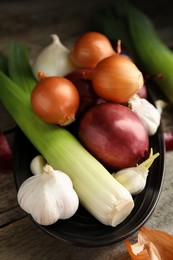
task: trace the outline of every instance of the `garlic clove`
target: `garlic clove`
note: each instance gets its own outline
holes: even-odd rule
[[[162,114],[163,110],[167,107],[168,103],[163,100],[159,99],[155,101],[156,108],[157,108],[160,114]]]
[[[130,195],[136,195],[143,191],[144,187],[145,188],[148,175],[149,171],[149,169],[153,163],[155,159],[159,156],[159,153],[157,153],[153,155],[153,150],[151,147],[149,158],[147,159],[143,162],[135,167],[131,167],[120,170],[117,172],[112,174],[113,177],[122,185],[132,194]]]
[[[158,109],[146,99],[145,98],[141,98],[137,95],[135,95],[129,100],[129,104],[131,109],[134,113],[138,115],[141,120],[146,128],[147,131],[149,136],[151,136],[155,134],[160,124],[161,119],[161,115]]]
[[[36,155],[38,156],[35,156],[32,160],[30,164],[30,169],[31,171],[34,175],[38,174],[42,174],[43,173],[43,169],[46,163],[46,162],[45,158],[41,155]]]
[[[148,174],[149,170],[145,167],[133,167],[129,168],[123,169],[114,174],[113,173],[114,178],[128,190],[131,194],[132,195],[136,195],[140,193],[145,187],[146,185],[146,181]]]
[[[70,50],[64,46],[61,42],[59,38],[56,34],[51,34],[52,39],[52,43],[46,47],[40,52],[32,66],[32,70],[35,77],[38,81],[38,74],[41,70],[47,76],[64,76],[76,68],[74,64],[72,62],[70,58]]]
[[[43,169],[44,169],[43,174],[38,174],[31,177],[25,180],[18,190],[17,199],[20,206],[23,210],[30,214],[36,222],[42,225],[50,225],[54,223],[60,219],[65,219],[69,218],[74,215],[78,208],[79,204],[79,200],[77,195],[75,191],[71,180],[68,175],[60,171],[54,170],[51,166],[46,164]]]

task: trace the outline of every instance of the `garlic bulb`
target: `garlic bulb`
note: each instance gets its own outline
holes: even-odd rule
[[[151,136],[155,134],[160,124],[161,116],[159,110],[146,99],[145,98],[141,98],[137,95],[135,95],[129,100],[129,104],[132,111],[137,114],[145,126],[149,136]]]
[[[35,175],[37,174],[41,174],[43,173],[43,169],[46,164],[46,162],[45,158],[41,155],[37,155],[37,156],[33,158],[30,164],[30,168],[31,172]]]
[[[53,169],[50,165],[46,164],[43,169],[43,174],[37,174],[25,180],[23,184],[20,187],[17,195],[17,199],[20,206],[23,210],[30,214],[36,222],[42,225],[50,225],[54,223],[60,219],[65,219],[69,218],[74,215],[78,208],[79,204],[79,200],[77,195],[73,187],[72,182],[68,175],[60,171]]]
[[[47,76],[64,76],[71,71],[76,68],[70,59],[70,55],[69,57],[70,50],[65,47],[60,41],[59,37],[55,34],[51,35],[51,36],[53,40],[51,44],[44,48],[39,54],[34,63],[32,67],[33,73],[37,80],[38,80],[38,72],[42,72]]]
[[[152,148],[150,154],[149,158],[142,163],[138,165],[135,167],[131,167],[120,170],[117,172],[112,174],[114,178],[128,190],[131,194],[132,195],[136,195],[140,193],[145,187],[146,186],[146,182],[149,170],[149,168],[157,157],[159,156],[159,152],[154,155],[153,156],[153,152]]]

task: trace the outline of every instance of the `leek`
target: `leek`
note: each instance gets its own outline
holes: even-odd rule
[[[128,11],[128,21],[130,33],[135,49],[142,65],[146,72],[150,74],[161,74],[162,78],[155,77],[154,80],[171,103],[173,100],[173,52],[162,42],[153,25],[149,18],[141,12],[136,8],[130,5]]]
[[[109,172],[90,154],[70,132],[63,128],[52,124],[47,124],[37,117],[32,110],[28,96],[28,92],[23,89],[17,84],[9,78],[2,72],[0,72],[0,99],[4,105],[26,136],[47,161],[54,169],[58,169],[68,174],[72,181],[74,188],[78,195],[81,203],[92,215],[102,223],[106,225],[115,226],[122,222],[130,213],[135,205],[131,195],[121,184],[117,182]]]
[[[16,83],[20,85],[25,92],[28,93],[28,97],[30,97],[30,93],[36,83],[36,81],[33,76],[31,68],[29,62],[28,51],[25,45],[21,43],[12,43],[9,48],[8,53],[8,70],[10,78]]]
[[[131,56],[135,56],[135,52],[133,44],[129,30],[127,20],[128,2],[125,0],[116,0],[111,7],[105,8],[103,10],[99,10],[96,14],[94,11],[94,14],[92,18],[92,25],[95,31],[98,31],[102,33],[108,37],[112,43],[116,42],[119,38],[120,39],[124,47],[130,52]]]
[[[0,70],[1,70],[6,74],[8,74],[8,67],[7,62],[7,58],[4,54],[0,52]]]

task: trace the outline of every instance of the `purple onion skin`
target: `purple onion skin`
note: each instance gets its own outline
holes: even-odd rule
[[[147,94],[147,90],[146,85],[141,86],[143,87],[136,93],[138,94],[140,98],[144,98],[147,99],[148,95]]]
[[[80,97],[80,102],[78,111],[76,116],[79,118],[80,117],[90,108],[95,105],[100,103],[105,102],[100,98],[98,97],[93,88],[91,80],[88,80],[84,79],[84,75],[90,70],[86,70],[78,69],[76,70],[75,70],[66,75],[65,78],[66,78],[72,82],[76,87],[78,90]]]
[[[104,103],[95,106],[88,110],[84,115],[80,121],[78,130],[79,138],[81,142],[92,155],[96,158],[106,167],[110,169],[116,170],[123,169],[123,168],[136,166],[137,162],[144,160],[148,155],[149,144],[149,140],[148,135],[145,128],[140,119],[136,116],[134,112],[127,107],[119,104],[111,103]]]

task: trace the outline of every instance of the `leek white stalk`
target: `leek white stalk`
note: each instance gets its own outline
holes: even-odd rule
[[[34,114],[31,107],[27,93],[22,90],[20,86],[16,84],[1,72],[0,73],[0,81],[1,85],[0,92],[0,98],[4,105],[23,132],[49,164],[54,168],[66,173],[70,178],[81,203],[93,216],[105,225],[116,226],[127,218],[134,206],[134,202],[130,192],[117,181],[115,179],[105,168],[102,164],[97,161],[80,143],[70,132],[63,128],[55,125],[45,123]]]
[[[63,45],[60,41],[59,37],[55,34],[53,34],[52,36],[51,34],[52,40],[53,40],[51,44],[44,48],[38,55],[33,64],[32,69],[37,80],[38,78],[38,74],[39,72],[43,72],[46,76],[64,76],[75,68],[74,64],[71,61],[69,56],[70,50]]]

